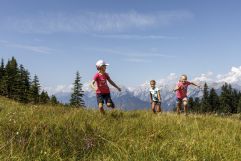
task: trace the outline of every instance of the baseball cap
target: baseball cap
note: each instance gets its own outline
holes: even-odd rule
[[[108,66],[110,64],[108,64],[103,60],[98,60],[96,63],[96,67],[98,68],[102,66]]]

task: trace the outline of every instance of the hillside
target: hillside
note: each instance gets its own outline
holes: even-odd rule
[[[236,161],[241,160],[241,120],[240,116],[225,117],[209,115],[190,115],[186,117],[182,115],[178,116],[172,113],[164,113],[156,116],[149,111],[130,111],[126,112],[118,111],[109,111],[103,116],[96,110],[89,110],[66,108],[58,106],[56,107],[36,105],[22,105],[4,98],[0,97],[0,160],[100,160],[129,160],[133,161],[150,160],[232,160]]]

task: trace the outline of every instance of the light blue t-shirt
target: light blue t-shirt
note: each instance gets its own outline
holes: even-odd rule
[[[155,101],[159,101],[158,98],[158,91],[160,91],[156,86],[154,89],[150,88],[150,90],[149,90],[152,96],[152,100]]]

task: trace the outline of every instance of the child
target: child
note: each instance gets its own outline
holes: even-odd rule
[[[185,115],[187,115],[188,109],[188,102],[187,93],[187,89],[189,85],[193,85],[199,87],[200,89],[200,86],[195,84],[195,83],[187,81],[187,75],[183,74],[184,75],[181,75],[179,82],[178,82],[174,91],[176,92],[177,102],[177,113],[180,114],[180,112],[181,104],[183,103]]]
[[[156,83],[155,80],[151,80],[150,83],[151,88],[150,88],[149,92],[150,90],[150,98],[151,106],[153,113],[160,112],[161,112],[161,100],[160,91],[156,86],[155,88]]]
[[[111,98],[110,92],[109,88],[107,84],[107,81],[119,91],[121,91],[121,90],[110,78],[108,74],[107,72],[106,74],[106,66],[110,65],[104,62],[106,61],[100,60],[99,59],[96,63],[96,67],[98,71],[94,76],[93,80],[91,84],[92,88],[96,91],[96,95],[99,109],[102,114],[104,114],[104,110],[103,106],[104,102],[106,103],[107,107],[115,108],[115,106]],[[95,83],[97,83],[97,87],[95,87]]]

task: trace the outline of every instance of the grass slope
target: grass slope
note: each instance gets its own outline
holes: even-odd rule
[[[170,113],[164,113],[160,115],[155,115],[148,111],[133,111],[127,112],[117,111],[108,111],[106,115],[102,116],[97,110],[87,110],[58,107],[45,106],[23,105],[0,97],[0,160],[96,160],[121,160],[139,161],[172,160],[219,160],[236,161],[241,160],[241,123],[240,118],[223,117],[198,115],[180,116]]]

